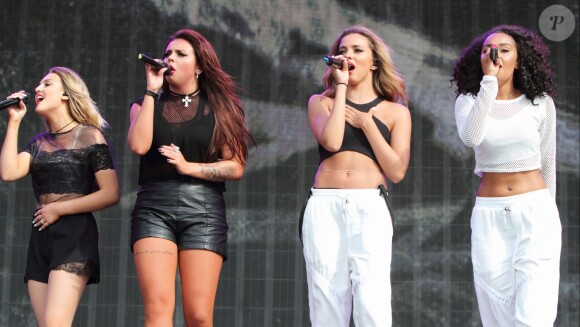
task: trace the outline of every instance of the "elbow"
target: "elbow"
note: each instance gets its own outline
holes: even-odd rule
[[[400,170],[389,175],[388,176],[389,179],[392,183],[397,184],[403,180],[406,174],[407,169],[403,169],[405,170]]]
[[[120,199],[120,193],[118,189],[114,190],[108,191],[105,193],[109,195],[104,201],[104,207],[110,207],[119,203]]]
[[[242,166],[240,169],[236,169],[232,175],[230,177],[232,178],[229,180],[234,181],[238,181],[242,179],[244,175],[244,169]]]
[[[113,197],[112,195],[110,206],[115,205],[119,203],[120,199],[120,194],[119,190],[116,190],[116,192],[114,192]]]
[[[138,144],[134,144],[133,142],[129,142],[129,144],[128,144],[132,152],[137,155],[142,156],[146,154],[149,150],[149,148],[147,147],[142,146]]]
[[[342,145],[342,141],[341,143],[335,142],[323,142],[325,143],[320,143],[320,144],[323,148],[329,152],[334,153],[339,151]]]
[[[479,146],[483,140],[483,138],[479,139],[475,139],[475,138],[462,135],[460,135],[460,138],[463,144],[469,147],[473,148]]]
[[[0,180],[4,182],[11,182],[16,180],[16,179],[12,177],[9,173],[5,173],[3,170],[1,173],[0,171]]]

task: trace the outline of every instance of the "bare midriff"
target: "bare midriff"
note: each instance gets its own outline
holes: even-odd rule
[[[362,189],[371,189],[376,188],[381,184],[387,186],[385,178],[379,165],[369,157],[357,152],[349,151],[345,151],[333,155],[325,160],[320,164],[315,177],[314,188]]]
[[[526,193],[546,188],[546,186],[539,170],[508,173],[502,173],[482,172],[482,179],[477,192],[477,196],[482,197],[503,197]]]

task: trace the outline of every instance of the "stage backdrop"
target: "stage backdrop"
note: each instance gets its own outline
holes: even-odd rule
[[[455,96],[450,74],[460,49],[468,45],[473,37],[500,23],[520,24],[540,33],[540,14],[553,3],[566,6],[574,14],[575,31],[563,41],[547,41],[559,86],[558,108],[558,202],[563,228],[560,293],[557,326],[579,326],[579,241],[579,64],[578,1],[442,0],[438,1],[262,0],[132,0],[66,1],[0,0],[0,98],[22,89],[32,92],[50,66],[70,66],[86,79],[92,94],[111,126],[108,132],[115,147],[122,197],[120,204],[96,214],[100,230],[101,284],[86,289],[75,319],[74,326],[142,326],[144,312],[129,244],[130,216],[137,188],[138,159],[126,145],[130,102],[143,95],[145,84],[143,65],[136,57],[141,52],[160,58],[167,37],[180,28],[192,28],[204,34],[215,47],[223,66],[244,89],[243,97],[248,125],[259,144],[251,150],[246,174],[241,182],[228,183],[229,256],[221,275],[215,310],[215,326],[309,326],[307,294],[302,249],[297,234],[297,219],[319,160],[307,119],[307,99],[322,90],[323,56],[343,28],[360,23],[374,29],[392,48],[394,61],[406,80],[413,125],[411,165],[406,177],[400,184],[390,185],[395,207],[392,272],[394,326],[481,326],[472,281],[469,219],[478,178],[473,174],[473,153],[458,140],[453,113]],[[34,326],[34,318],[23,279],[27,246],[35,204],[29,177],[14,183],[0,183],[0,326]],[[19,150],[44,127],[34,112],[34,105],[30,105],[19,136]],[[179,292],[174,325],[184,326]],[[7,113],[0,113],[0,130],[3,140]]]

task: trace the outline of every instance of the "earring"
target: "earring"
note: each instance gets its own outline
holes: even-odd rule
[[[196,80],[197,78],[198,80],[199,74],[194,75],[196,76]]]

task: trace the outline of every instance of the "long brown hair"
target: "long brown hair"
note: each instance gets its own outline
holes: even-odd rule
[[[407,100],[404,81],[400,73],[397,72],[394,64],[390,55],[391,50],[375,32],[368,28],[363,26],[354,26],[344,29],[332,45],[329,51],[328,55],[337,55],[342,39],[349,34],[359,34],[365,37],[369,40],[369,44],[377,69],[373,71],[373,89],[380,97],[392,102],[397,102],[400,100],[407,106]],[[330,67],[327,67],[323,77],[323,83],[325,88],[324,95],[331,97],[335,97],[335,80],[331,73]]]
[[[166,47],[176,39],[182,39],[190,43],[194,50],[196,61],[202,71],[198,78],[200,91],[208,97],[209,104],[214,112],[216,123],[208,151],[208,159],[213,160],[219,158],[219,150],[222,145],[227,144],[235,157],[244,165],[247,158],[247,141],[253,139],[244,122],[245,118],[242,103],[236,93],[239,89],[233,78],[222,69],[215,50],[208,40],[198,32],[187,29],[181,29],[167,39]],[[164,81],[163,88],[164,92],[169,92],[168,83]]]

